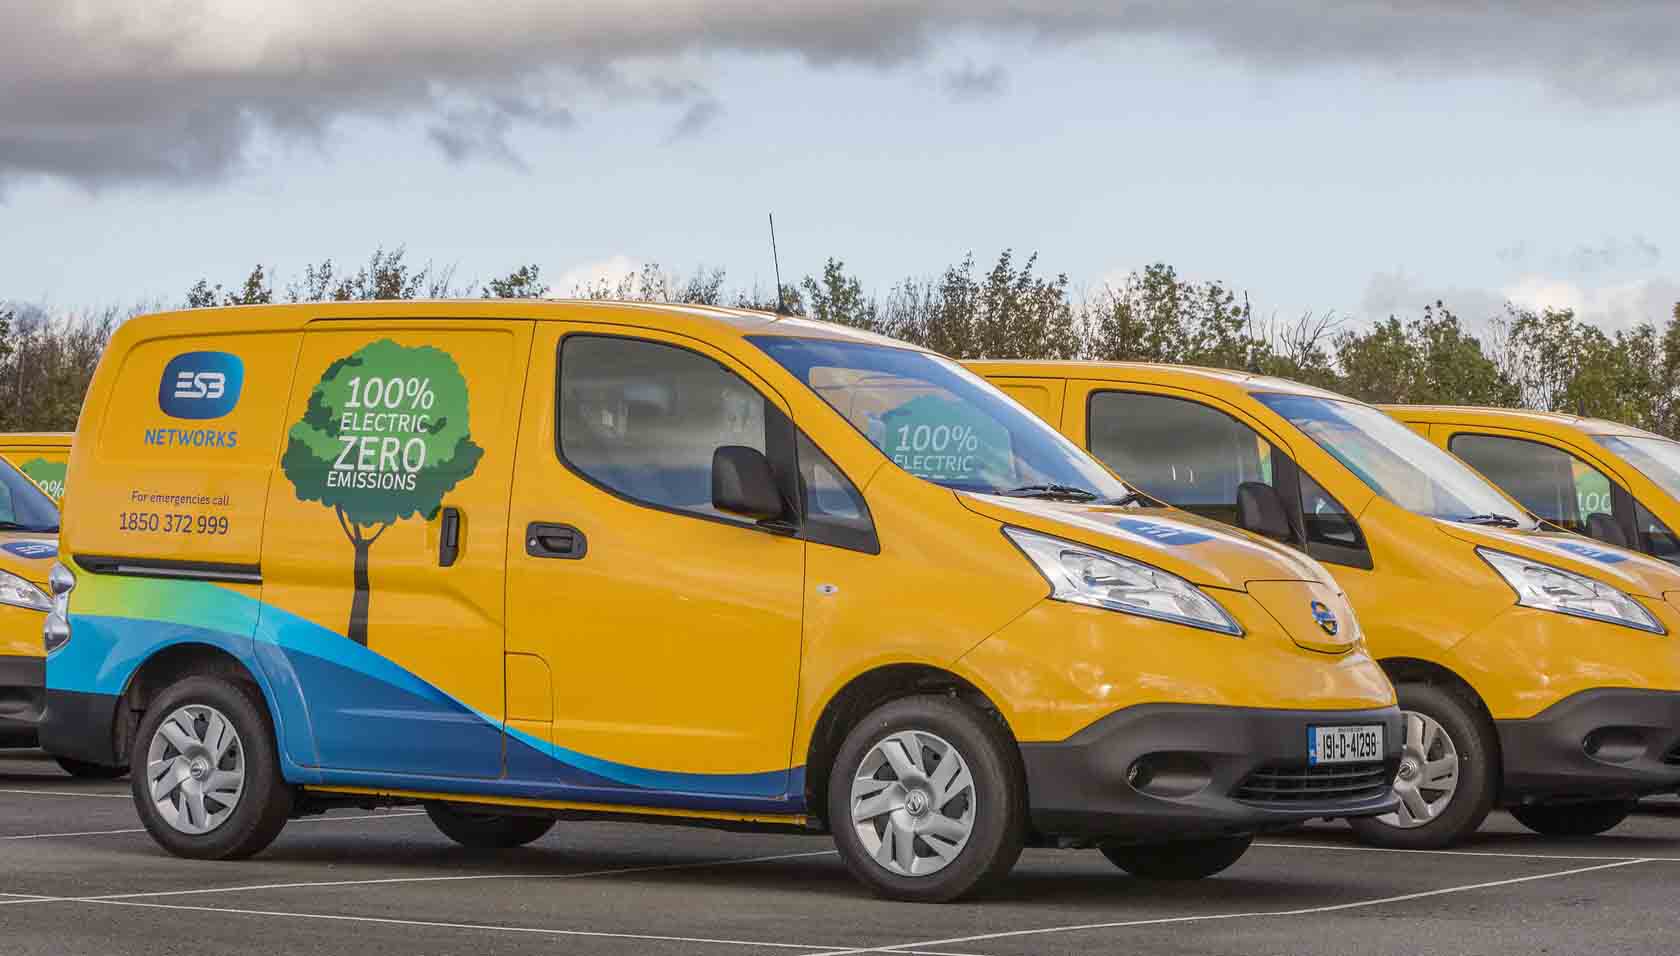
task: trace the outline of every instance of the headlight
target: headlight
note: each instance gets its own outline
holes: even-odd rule
[[[51,603],[45,592],[23,578],[8,572],[0,571],[0,604],[15,606],[43,612],[50,610]]]
[[[1517,593],[1519,605],[1623,625],[1658,634],[1667,633],[1661,624],[1637,601],[1613,587],[1575,573],[1533,560],[1477,547],[1477,551]]]
[[[1004,532],[1032,561],[1052,586],[1052,599],[1109,609],[1238,636],[1243,634],[1241,626],[1219,605],[1191,583],[1152,566],[1060,539],[1013,527],[1005,527]]]

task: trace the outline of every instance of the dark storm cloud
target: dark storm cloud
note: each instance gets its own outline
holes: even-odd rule
[[[1267,72],[1348,65],[1416,79],[1473,74],[1525,78],[1574,103],[1618,107],[1680,99],[1680,20],[1667,0],[1382,0],[817,0],[768,6],[756,0],[504,0],[488,7],[476,0],[79,0],[5,0],[0,12],[0,182],[41,174],[93,186],[131,181],[200,182],[238,168],[257,133],[319,138],[344,116],[420,118],[437,146],[452,158],[511,157],[510,132],[540,119],[497,106],[496,99],[510,89],[609,104],[626,96],[667,103],[653,84],[624,79],[641,71],[666,76],[679,60],[731,53],[790,55],[814,65],[899,66],[936,56],[938,41],[958,34],[1021,35],[1050,43],[1129,35],[1165,39]],[[690,81],[674,80],[677,132],[711,121],[722,107]],[[983,93],[989,78],[981,71],[949,88]]]

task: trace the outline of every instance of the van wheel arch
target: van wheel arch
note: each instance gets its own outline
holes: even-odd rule
[[[220,678],[252,687],[261,701],[267,699],[259,682],[246,666],[230,653],[212,645],[197,643],[182,643],[168,646],[154,653],[131,676],[119,699],[112,730],[113,753],[121,766],[128,765],[131,746],[148,707],[159,693],[184,678],[195,675]]]
[[[833,764],[841,746],[854,726],[873,710],[893,700],[916,696],[947,696],[961,701],[994,718],[1012,743],[1018,742],[1003,713],[983,691],[954,673],[930,665],[918,664],[895,664],[879,667],[856,676],[828,701],[814,728],[805,761],[804,797],[808,815],[815,821],[826,812],[828,784]],[[827,830],[827,821],[822,819],[820,829]],[[1025,792],[1024,774],[1020,784]]]
[[[1469,682],[1447,667],[1431,661],[1409,658],[1389,658],[1378,661],[1391,682],[1397,685],[1406,682],[1431,684],[1451,690],[1471,703],[1492,732],[1491,738],[1494,743],[1494,767],[1497,775],[1503,770],[1502,754],[1498,750],[1497,725],[1485,701]],[[1494,782],[1496,789],[1501,784],[1497,777]]]

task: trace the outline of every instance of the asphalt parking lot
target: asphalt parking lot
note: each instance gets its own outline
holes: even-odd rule
[[[873,900],[849,879],[827,839],[607,823],[564,823],[529,849],[494,854],[458,849],[416,811],[345,811],[291,824],[269,851],[251,861],[207,864],[165,856],[141,829],[124,781],[87,783],[70,779],[37,752],[0,752],[0,951],[6,954],[271,953],[439,954],[824,954],[881,952],[989,956],[1050,953],[1671,953],[1680,923],[1673,885],[1680,876],[1680,801],[1656,800],[1607,836],[1577,840],[1543,840],[1497,814],[1476,843],[1453,852],[1417,853],[1360,849],[1341,826],[1322,826],[1267,838],[1226,874],[1200,883],[1158,884],[1129,879],[1091,851],[1028,851],[1003,891],[977,902],[923,907]]]

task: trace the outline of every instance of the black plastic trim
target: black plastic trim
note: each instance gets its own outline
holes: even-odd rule
[[[35,741],[37,725],[41,718],[45,703],[45,658],[40,656],[18,655],[0,655],[0,746],[32,746]]]
[[[1306,765],[1307,732],[1310,726],[1376,724],[1385,726],[1383,768],[1391,776],[1399,764],[1404,727],[1398,707],[1342,711],[1245,708],[1182,704],[1146,704],[1126,708],[1106,716],[1063,742],[1022,744],[1033,829],[1041,836],[1079,841],[1110,840],[1141,843],[1260,832],[1324,817],[1373,816],[1392,811],[1398,802],[1391,791],[1363,798],[1253,802],[1233,797],[1256,770]],[[1189,794],[1164,796],[1142,792],[1128,781],[1128,772],[1141,757],[1166,754],[1204,766],[1207,783]]]
[[[124,576],[196,580],[256,584],[262,581],[261,564],[225,563],[83,554],[78,552],[73,559],[79,567],[91,573]]]
[[[1680,745],[1680,692],[1627,688],[1600,688],[1582,691],[1560,700],[1532,718],[1496,721],[1503,761],[1502,801],[1512,804],[1534,799],[1601,799],[1624,798],[1674,791],[1680,784],[1680,766],[1665,761]],[[1631,759],[1607,760],[1588,754],[1583,743],[1592,735],[1608,731],[1643,744],[1643,750]]]
[[[113,695],[51,689],[46,692],[46,708],[39,726],[40,746],[52,755],[67,757],[105,766],[118,765],[114,736],[118,697]]]

